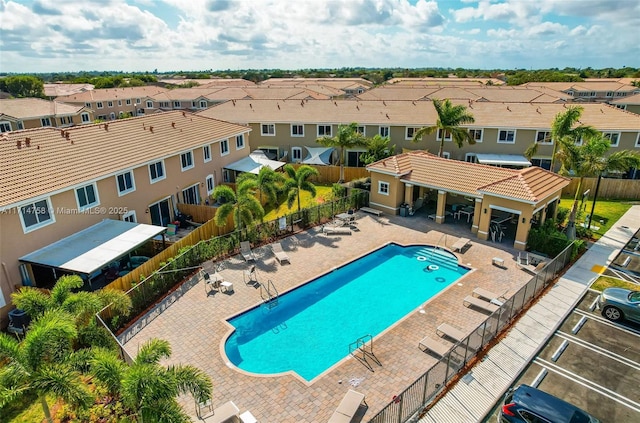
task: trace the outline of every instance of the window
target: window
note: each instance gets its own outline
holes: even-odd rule
[[[498,136],[498,143],[515,143],[515,135],[516,131],[511,129],[509,130],[500,130]]]
[[[47,127],[51,126],[51,122],[49,117],[45,117],[47,118],[41,118],[41,126],[43,127]]]
[[[199,195],[198,184],[194,185],[182,191],[183,198],[183,202],[187,204],[199,204]]]
[[[636,147],[640,147],[640,133],[638,133],[638,135],[636,139],[635,145]]]
[[[541,144],[552,144],[551,136],[551,132],[545,131],[537,131],[536,136],[536,143]]]
[[[532,165],[535,166],[548,170],[550,170],[551,166],[551,159],[536,158],[532,158],[531,161]]]
[[[359,126],[356,128],[356,132],[363,136],[365,135],[365,127],[363,126]]]
[[[363,167],[366,165],[360,160],[360,156],[366,151],[362,150],[360,151],[348,151],[347,154],[347,161],[346,165],[350,167]]]
[[[24,125],[23,121],[18,121],[17,124],[18,130],[22,130],[24,129]]]
[[[116,116],[114,112],[111,112],[110,115],[109,114],[111,120],[115,120],[116,118]],[[123,115],[123,112],[119,112],[120,117],[124,116]]]
[[[10,132],[11,130],[11,125],[10,123],[5,121],[6,122],[0,122],[0,132],[4,133],[5,132]]]
[[[205,100],[200,100],[200,108],[205,109],[207,108],[207,101]]]
[[[153,101],[146,101],[146,108],[150,109],[153,108]]]
[[[619,142],[620,134],[621,133],[615,132],[603,132],[603,136],[610,141],[610,145],[613,147],[617,147]]]
[[[135,191],[135,186],[134,179],[132,171],[128,171],[123,173],[116,176],[119,197],[133,191]]]
[[[223,169],[223,181],[225,182],[229,182],[231,181],[230,172],[228,169]]]
[[[193,158],[192,152],[190,151],[185,153],[181,154],[181,170],[184,171],[190,169],[194,167]]]
[[[118,104],[117,102],[118,106],[122,106],[122,100],[118,100]]]
[[[409,140],[413,139],[414,135],[417,131],[420,128],[411,127],[407,127],[406,130],[405,135],[405,139]]]
[[[482,129],[470,129],[469,132],[471,139],[475,140],[476,143],[478,143],[482,142],[482,133],[483,133]]]
[[[477,162],[476,158],[476,154],[474,153],[466,153],[465,156],[465,161],[471,163],[475,163]]]
[[[51,223],[55,222],[51,209],[50,200],[48,199],[43,199],[20,207],[20,213],[21,221],[23,225],[23,229],[25,233]]]
[[[126,105],[131,105],[132,103],[131,99],[126,99]]]
[[[331,136],[331,125],[318,125],[317,128],[317,133],[318,137],[326,136],[329,137]]]
[[[136,215],[135,211],[133,210],[122,215],[122,220],[128,222],[135,223],[137,222]]]
[[[108,107],[111,108],[113,107],[113,101],[108,101]]]
[[[300,137],[304,136],[304,125],[300,124],[292,124],[291,127],[291,136],[294,137]]]
[[[207,196],[210,196],[214,190],[215,187],[214,176],[210,174],[206,178],[206,184],[207,192]]]
[[[389,195],[389,190],[390,186],[389,183],[381,181],[379,181],[378,184],[378,193],[384,195]]]
[[[97,194],[97,190],[95,184],[90,184],[85,186],[77,188],[76,191],[76,197],[78,205],[78,209],[81,211],[98,205],[99,201]]]
[[[220,150],[221,156],[223,156],[229,154],[229,146],[228,139],[225,139],[220,142]]]
[[[275,136],[275,125],[273,124],[262,124],[261,127],[261,135],[266,136]]]
[[[291,151],[292,153],[292,161],[298,163],[302,161],[302,148],[300,147],[292,147]]]
[[[161,108],[169,108],[170,103],[168,102],[160,102],[159,104]]]
[[[103,102],[97,102],[96,104],[98,109],[102,109],[103,107]]]
[[[442,158],[449,159],[450,159],[450,152],[444,151],[443,150],[442,157]]]
[[[149,165],[150,181],[152,183],[165,179],[166,177],[164,170],[164,165],[163,161],[159,161]]]
[[[87,113],[82,113],[81,116],[82,123],[89,123],[90,121],[90,115]]]
[[[85,103],[85,107],[89,108],[93,107],[92,106],[90,102],[86,102],[88,103]]]
[[[379,135],[382,137],[387,137],[387,139],[390,135],[390,127],[388,126],[380,126],[379,129]]]
[[[444,131],[444,141],[451,141],[452,139],[452,134],[448,131]],[[438,129],[437,132],[437,140],[440,141],[442,140],[443,129]]]
[[[61,116],[60,118],[59,116],[60,126],[67,125],[72,123],[72,118],[69,116]]]
[[[211,152],[210,145],[207,145],[203,147],[203,153],[204,161],[205,163],[210,161],[212,160],[211,156]]]
[[[173,107],[176,108],[181,108],[181,102],[179,101],[174,101],[173,103]]]
[[[244,134],[241,134],[236,136],[236,151],[245,147],[244,136]]]

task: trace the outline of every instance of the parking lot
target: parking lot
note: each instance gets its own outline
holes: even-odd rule
[[[588,291],[531,363],[512,386],[516,386],[523,383],[534,386],[578,406],[604,422],[633,423],[640,421],[640,330],[640,325],[626,323],[618,324],[610,322],[602,317],[598,309],[593,310],[597,296],[596,292]],[[489,422],[496,422],[500,403],[484,421]]]

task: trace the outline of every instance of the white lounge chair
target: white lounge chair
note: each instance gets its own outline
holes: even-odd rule
[[[239,422],[239,408],[231,401],[229,401],[214,409],[212,414],[203,418],[206,423],[216,423]]]
[[[325,225],[322,230],[324,234],[329,235],[340,235],[338,234],[347,235],[351,235],[352,232],[349,226],[331,226]]]
[[[340,404],[329,420],[329,423],[349,423],[353,418],[362,404],[363,403],[367,405],[364,394],[349,389]]]
[[[255,257],[253,251],[251,250],[250,243],[249,241],[244,241],[240,243],[241,251],[241,253],[245,261],[255,261]]]
[[[486,312],[493,313],[499,309],[500,307],[497,305],[474,296],[468,296],[464,298],[463,303],[466,308],[472,306],[476,308]]]
[[[360,210],[364,212],[372,214],[377,216],[381,216],[383,213],[382,211],[368,207],[362,207],[358,210]]]
[[[462,252],[462,251],[466,246],[470,244],[470,239],[466,238],[459,238],[452,246],[452,250],[455,252]]]
[[[290,263],[290,261],[288,255],[284,252],[280,243],[276,242],[271,245],[271,248],[276,258],[281,265],[284,262]]]
[[[440,357],[444,357],[451,349],[451,346],[447,346],[436,340],[435,340],[429,336],[424,337],[419,343],[419,348],[424,351],[430,351]]]
[[[506,291],[502,294],[499,295],[492,292],[483,288],[477,287],[473,291],[473,296],[484,300],[496,305],[500,306],[504,303]]]
[[[443,323],[437,327],[436,332],[438,336],[443,337],[447,337],[458,342],[462,342],[467,336],[460,330],[446,323]]]

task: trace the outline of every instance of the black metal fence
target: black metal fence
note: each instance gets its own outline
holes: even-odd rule
[[[369,421],[371,423],[399,423],[406,422],[414,416],[430,406],[437,396],[445,390],[447,385],[456,375],[475,355],[485,347],[515,319],[571,261],[575,243],[572,243],[550,262],[514,295],[504,302],[502,306],[474,330],[462,341],[453,346],[451,350],[432,367],[414,382]]]

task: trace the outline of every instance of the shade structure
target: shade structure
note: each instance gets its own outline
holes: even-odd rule
[[[334,150],[334,147],[304,147],[308,150],[308,154],[302,162],[304,164],[328,165],[331,164],[331,156]]]
[[[77,273],[90,275],[130,252],[166,230],[166,228],[158,226],[108,219],[106,219],[92,226],[24,256],[19,259],[21,262],[39,265],[47,267],[62,269]]]
[[[497,154],[476,154],[477,163],[482,164],[501,166],[526,167],[531,167],[531,162],[521,155]]]
[[[274,170],[276,170],[285,165],[286,163],[269,159],[264,152],[260,150],[255,150],[246,157],[240,160],[225,166],[225,169],[233,170],[239,172],[247,172],[255,174],[258,174],[260,170],[263,166],[267,166]]]

